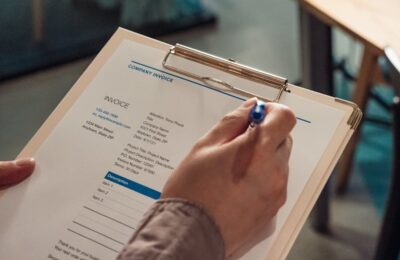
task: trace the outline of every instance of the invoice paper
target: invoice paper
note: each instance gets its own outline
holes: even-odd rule
[[[245,98],[210,88],[202,83],[165,70],[161,64],[165,52],[128,40],[123,40],[94,78],[36,152],[37,167],[30,178],[0,196],[0,259],[66,259],[95,260],[114,259],[129,240],[143,214],[159,196],[163,186],[170,174],[188,152],[197,139],[206,133],[218,120],[241,104]],[[317,164],[344,115],[340,110],[308,101],[308,105],[304,107],[302,97],[290,94],[282,96],[282,101],[293,109],[297,118],[297,124],[292,134],[294,143],[291,159],[287,202],[278,214],[275,233],[242,257],[250,259],[262,258],[266,254]],[[243,79],[232,78],[233,83],[252,88],[251,83]]]

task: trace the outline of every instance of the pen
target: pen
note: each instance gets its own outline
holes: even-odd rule
[[[266,104],[262,101],[257,101],[257,102],[252,109],[250,113],[250,127],[254,127],[259,124],[264,120],[266,113]]]

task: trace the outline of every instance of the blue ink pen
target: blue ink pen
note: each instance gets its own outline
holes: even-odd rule
[[[250,127],[254,127],[259,124],[263,121],[266,115],[266,104],[262,101],[257,101],[256,105],[253,107],[250,113]]]

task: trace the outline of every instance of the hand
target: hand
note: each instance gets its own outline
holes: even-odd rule
[[[24,159],[20,159],[12,161],[6,161],[0,162],[0,189],[4,189],[16,184],[28,177],[33,171],[35,166],[35,162],[33,158],[26,158]]]
[[[162,193],[163,198],[173,197],[182,198],[192,201],[204,207],[213,218],[220,229],[225,243],[226,255],[230,255],[237,250],[260,229],[268,225],[279,209],[286,202],[286,192],[288,176],[288,162],[292,145],[292,140],[289,134],[296,122],[294,114],[285,106],[274,103],[267,103],[267,115],[261,124],[253,128],[249,128],[249,112],[256,102],[255,98],[246,101],[243,105],[223,118],[215,127],[198,141],[187,156],[176,169],[167,182]]]

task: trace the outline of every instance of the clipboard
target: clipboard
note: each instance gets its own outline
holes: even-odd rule
[[[128,40],[149,46],[165,52],[164,59],[160,61],[164,69],[202,82],[212,88],[225,92],[233,93],[247,97],[255,96],[268,102],[280,102],[283,94],[293,94],[298,95],[305,99],[332,107],[343,112],[345,116],[311,176],[291,212],[284,226],[274,242],[273,249],[267,254],[266,259],[284,259],[287,255],[331,173],[346,145],[362,118],[362,111],[353,103],[325,95],[300,87],[290,84],[287,79],[243,65],[231,59],[225,59],[178,44],[174,46],[119,28],[102,50],[100,55],[98,55],[34,136],[25,147],[18,157],[32,156],[38,149],[88,86],[101,69],[103,64],[108,60],[123,40]],[[270,88],[274,89],[276,93],[272,98],[258,95],[248,90],[234,85],[222,78],[197,73],[172,65],[170,60],[176,57],[224,72],[233,76],[256,82]]]

